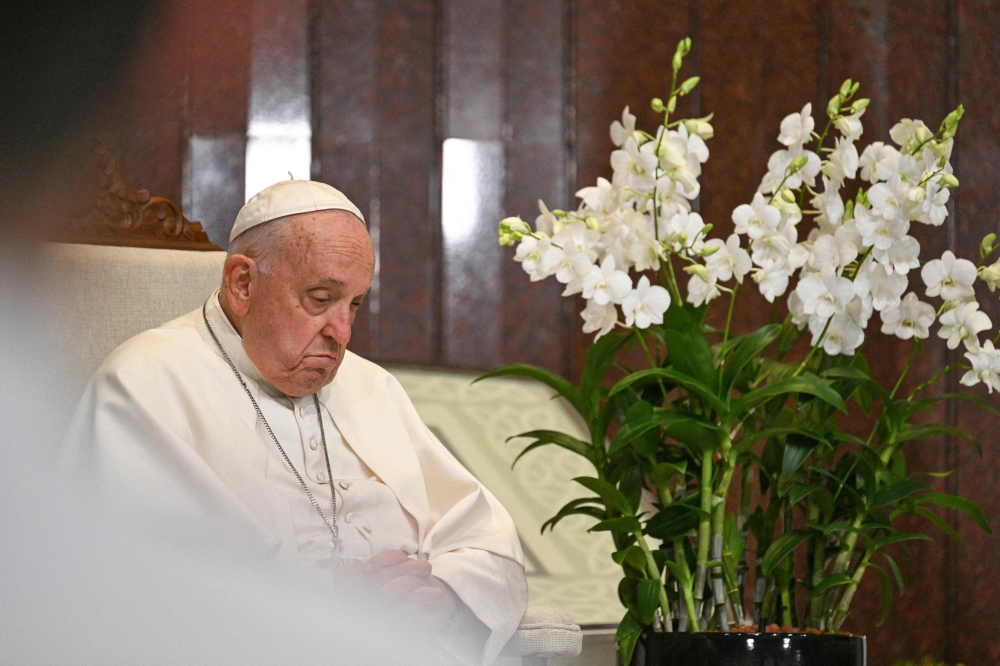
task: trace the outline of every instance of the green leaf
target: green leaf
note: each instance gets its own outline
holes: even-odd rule
[[[637,604],[640,615],[640,619],[643,624],[648,625],[652,623],[657,608],[659,604],[659,600],[660,580],[645,579],[639,583],[637,598]]]
[[[847,584],[851,582],[852,576],[845,573],[835,574],[826,577],[811,590],[809,594],[810,599],[819,594],[820,594],[833,587]]]
[[[982,452],[982,446],[973,436],[963,429],[958,427],[942,424],[912,425],[908,424],[904,424],[900,429],[895,441],[900,443],[912,440],[945,436],[960,439],[964,439],[975,444],[981,456]]]
[[[766,349],[781,333],[782,326],[775,324],[770,324],[741,338],[735,347],[723,374],[721,396],[728,396],[739,374],[750,361],[758,354]]]
[[[928,493],[918,497],[916,500],[918,504],[932,504],[957,510],[965,514],[969,517],[983,530],[989,534],[992,534],[992,530],[988,522],[982,512],[977,505],[966,499],[945,493]]]
[[[796,505],[808,496],[821,489],[819,486],[813,486],[796,483],[789,487],[787,494],[787,497],[789,505],[794,507]]]
[[[786,478],[791,476],[799,470],[813,450],[820,442],[816,438],[796,433],[787,436],[783,455],[781,471],[781,477]]]
[[[717,375],[710,346],[703,332],[702,325],[705,308],[695,308],[689,304],[672,303],[664,315],[664,340],[668,350],[670,364],[679,371],[707,385],[715,385]]]
[[[643,630],[643,626],[633,617],[631,613],[627,613],[623,618],[619,625],[615,636],[615,640],[618,644],[620,663],[624,665],[630,665],[635,646]]]
[[[800,329],[792,321],[792,316],[789,312],[784,321],[778,343],[777,358],[782,359],[796,344],[805,332],[805,328]]]
[[[632,333],[611,332],[590,345],[586,354],[581,374],[581,386],[579,390],[580,397],[587,410],[585,418],[589,422],[591,418],[595,418],[599,412],[602,393],[602,386],[608,370],[618,351]]]
[[[490,378],[509,376],[517,376],[532,379],[548,386],[569,402],[588,423],[592,416],[589,412],[587,403],[583,399],[580,389],[561,377],[547,370],[527,364],[512,364],[498,368],[486,373],[475,379],[474,383]]]
[[[815,396],[846,414],[846,406],[840,395],[824,380],[811,373],[805,373],[801,376],[776,380],[760,388],[754,390],[744,395],[732,403],[730,414],[732,418],[737,418],[752,408],[768,400],[773,397],[794,394],[806,394]]]
[[[896,533],[888,536],[874,542],[873,547],[875,551],[879,550],[893,544],[919,540],[920,541],[933,541],[933,538],[926,534],[920,533]]]
[[[673,423],[665,427],[665,433],[674,439],[691,447],[700,454],[707,450],[715,449],[721,442],[726,434],[724,429],[699,417],[693,416],[687,416],[678,419]]]
[[[570,501],[564,506],[559,511],[556,515],[549,519],[542,525],[541,532],[543,535],[547,527],[550,531],[562,520],[571,515],[587,515],[602,521],[607,515],[604,509],[597,506],[585,506],[585,505],[601,503],[603,500],[597,496],[593,498],[581,498]]]
[[[613,561],[622,566],[627,565],[639,571],[646,572],[646,563],[645,556],[641,548],[635,544],[612,554]]]
[[[781,562],[810,536],[810,532],[803,530],[794,530],[783,534],[770,545],[766,552],[762,561],[762,571],[765,577],[771,577],[777,567]]]
[[[887,572],[881,567],[875,564],[870,564],[869,567],[874,569],[878,572],[881,584],[882,598],[882,614],[880,619],[877,623],[877,626],[881,626],[888,618],[890,612],[892,599],[892,582]]]
[[[657,512],[646,524],[646,533],[656,538],[666,541],[685,536],[697,528],[702,517],[709,517],[709,515],[693,502],[699,501],[700,495],[696,495],[673,503]]]
[[[869,511],[888,505],[894,505],[901,500],[927,488],[927,484],[914,481],[910,479],[901,479],[901,480],[879,489],[872,498],[868,507]]]
[[[659,488],[664,488],[675,475],[683,479],[686,475],[687,461],[683,461],[677,464],[664,462],[657,464],[649,474],[650,481]]]
[[[887,553],[881,553],[882,557],[889,565],[897,585],[898,591],[901,596],[904,592],[904,582],[899,568],[895,560]]]
[[[594,464],[594,451],[590,444],[561,432],[545,430],[534,430],[509,437],[507,441],[519,438],[532,438],[537,440],[522,450],[511,465],[512,469],[524,455],[533,450],[550,444],[554,444],[584,457]]]
[[[576,477],[573,480],[596,493],[601,497],[607,508],[616,510],[626,515],[634,516],[635,511],[630,504],[624,495],[613,485],[604,480],[592,477]]]
[[[957,531],[948,523],[943,519],[925,507],[917,506],[914,509],[914,513],[923,517],[928,520],[959,544],[963,551],[967,552],[966,546]]]
[[[668,410],[658,409],[649,413],[634,415],[630,408],[627,419],[608,447],[608,453],[613,454],[650,431],[664,424],[687,418],[686,416],[678,412]],[[648,406],[650,403],[640,402],[632,407],[644,405]]]
[[[632,516],[622,516],[604,520],[599,522],[588,530],[589,532],[612,531],[618,532],[641,533],[641,526],[637,519]]]
[[[667,560],[665,564],[671,575],[683,586],[689,585],[691,581],[691,576],[689,571],[684,567],[671,560]]]
[[[712,409],[720,413],[725,413],[725,406],[719,399],[715,392],[710,387],[691,376],[670,368],[655,368],[637,372],[619,381],[610,391],[611,396],[637,384],[650,383],[660,378],[668,379],[677,383]]]

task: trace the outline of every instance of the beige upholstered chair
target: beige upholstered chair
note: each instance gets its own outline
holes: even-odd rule
[[[113,349],[132,336],[197,308],[219,284],[225,253],[109,246],[50,244],[44,254],[44,274],[59,287],[61,309],[59,337],[67,347],[66,366],[62,371],[71,392],[80,393],[89,377]],[[581,653],[582,630],[566,613],[552,608],[533,606],[527,609],[518,630],[503,651],[502,658],[522,659],[525,664],[543,664],[550,657],[571,657]]]

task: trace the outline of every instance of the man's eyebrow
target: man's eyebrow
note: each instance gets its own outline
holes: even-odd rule
[[[327,277],[329,278],[324,278],[319,281],[319,285],[333,285],[341,287],[345,287],[346,283],[343,281]]]

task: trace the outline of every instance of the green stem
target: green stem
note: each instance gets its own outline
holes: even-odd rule
[[[791,377],[797,377],[802,373],[816,352],[821,346],[827,332],[834,316],[831,316],[827,321],[821,334],[815,345],[811,347],[810,351]]]
[[[664,632],[672,632],[672,616],[668,598],[661,574],[644,538],[643,533],[639,531],[634,533],[637,540],[637,544],[644,554],[647,566],[647,572],[651,579],[658,581],[659,585],[659,603],[663,619]]]
[[[705,450],[702,458],[700,506],[702,512],[699,523],[696,576],[695,580],[694,593],[697,603],[696,607],[700,616],[702,610],[707,576],[707,566],[711,536],[711,516],[713,492],[712,494],[713,450]]]
[[[901,386],[904,379],[907,375],[913,364],[921,346],[918,338],[913,343],[907,364],[902,372],[890,394],[890,399],[893,399]]]
[[[929,380],[913,390],[907,399],[907,402],[912,402],[915,396],[933,385],[942,377],[953,370],[962,366],[961,361],[948,366],[936,374]]]
[[[871,554],[866,553],[859,563],[857,568],[852,576],[851,581],[847,584],[833,613],[829,625],[830,632],[838,632],[846,619],[853,597],[870,561]]]
[[[675,303],[679,306],[683,305],[683,300],[680,293],[670,255],[668,254],[665,258],[665,262],[667,267],[669,279],[668,280],[668,286],[672,294]]]

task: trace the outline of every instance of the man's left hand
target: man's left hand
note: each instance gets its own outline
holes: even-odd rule
[[[401,601],[412,609],[421,624],[431,629],[442,629],[459,609],[462,603],[452,589],[440,579],[431,574],[432,567],[429,562],[411,559],[400,551],[387,551],[374,556],[362,565],[361,569],[368,580],[382,593],[391,598]]]

